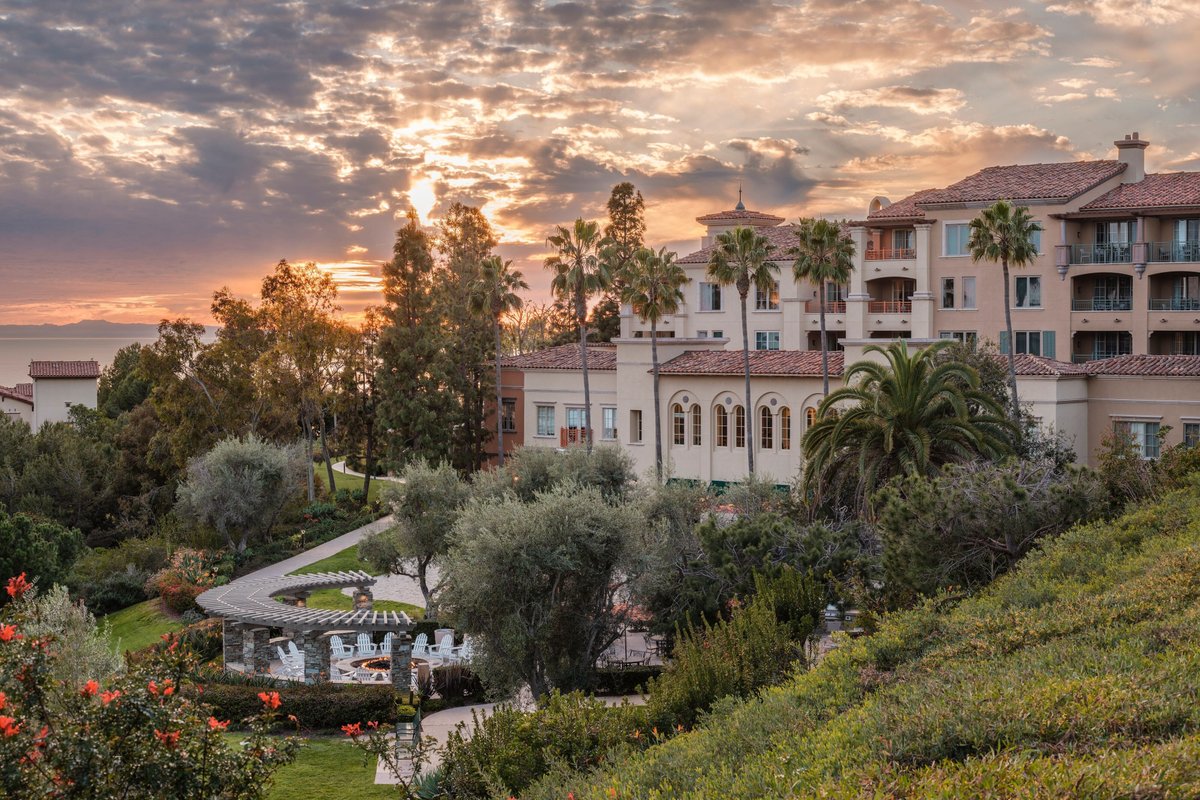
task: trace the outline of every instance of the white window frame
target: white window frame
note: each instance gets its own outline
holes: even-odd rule
[[[1113,420],[1114,431],[1124,431],[1132,437],[1134,446],[1138,449],[1141,458],[1147,460],[1156,459],[1161,456],[1161,441],[1158,436],[1161,429],[1161,421],[1157,419],[1132,419],[1119,417]]]
[[[582,430],[586,427],[587,421],[587,416],[585,412],[584,406],[576,406],[572,405],[565,408],[565,426],[569,429],[575,428]],[[578,415],[578,425],[571,425],[571,419],[573,415]]]
[[[942,248],[942,256],[948,258],[965,258],[970,256],[968,241],[970,237],[969,230],[970,220],[948,220],[943,223]],[[967,238],[964,242],[964,253],[949,253],[949,234],[951,227],[961,226],[966,226]]]
[[[977,310],[977,285],[976,276],[962,276],[961,281],[961,310]],[[968,286],[971,288],[969,294],[970,298],[968,303]]]
[[[643,414],[641,409],[630,409],[630,444],[639,444],[643,443]]]
[[[1044,308],[1044,299],[1042,295],[1044,288],[1040,275],[1014,276],[1013,308],[1023,310],[1032,310]],[[1038,302],[1037,305],[1022,305],[1018,304],[1018,294],[1017,287],[1021,281],[1026,281],[1026,299],[1029,300],[1031,282],[1036,281],[1037,285]]]
[[[614,441],[618,439],[617,416],[617,408],[614,406],[602,406],[601,410],[602,424],[601,439],[609,441]]]
[[[778,351],[781,347],[781,339],[779,331],[755,331],[755,351]],[[765,346],[760,347],[760,337],[764,337],[763,342]],[[774,345],[772,348],[772,335]]]
[[[957,330],[953,331],[941,330],[939,333],[939,338],[953,340],[970,347],[975,347],[978,340],[977,332],[973,331]]]
[[[776,312],[780,310],[780,282],[776,279],[773,283],[773,290],[764,296],[760,287],[755,286],[755,305],[754,310],[757,312]]]
[[[723,288],[720,284],[711,282],[699,282],[699,294],[698,313],[717,313],[723,311]],[[714,297],[716,301],[716,307],[711,307]]]
[[[535,404],[535,410],[536,425],[535,432],[535,437],[542,438],[552,438],[557,435],[556,426],[556,406],[549,404]],[[549,410],[549,432],[543,432],[544,411]]]
[[[724,330],[712,330],[711,333],[711,338],[719,339],[724,338]]]
[[[956,277],[943,277],[940,279],[941,291],[939,296],[940,310],[956,310],[957,306],[956,281]],[[948,296],[951,304],[945,305]]]
[[[502,430],[506,433],[513,433],[517,432],[517,424],[516,420],[517,414],[517,398],[511,397],[501,397],[501,410],[500,408]],[[512,411],[511,417],[504,411],[510,407]],[[511,420],[511,426],[505,424]]]

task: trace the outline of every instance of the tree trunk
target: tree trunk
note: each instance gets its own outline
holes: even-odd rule
[[[656,461],[656,475],[658,483],[662,482],[663,461],[661,427],[660,389],[659,384],[659,367],[657,353],[657,325],[656,320],[651,320],[651,342],[653,385],[653,406]]]
[[[580,334],[581,363],[583,380],[585,405],[584,412],[584,436],[587,452],[590,456],[592,451],[591,428],[591,414],[590,389],[587,356],[587,340],[586,307],[583,297],[579,295],[576,302],[576,310]]]
[[[1003,259],[1002,264],[1004,284],[1004,300],[1006,327],[1008,338],[1009,387],[1011,392],[1013,421],[1018,420],[1020,415],[1016,375],[1015,358],[1016,345],[1011,316],[1009,268],[1007,259]]]
[[[306,415],[303,421],[303,426],[305,437],[306,465],[307,493],[309,503],[315,502],[315,479],[313,461],[313,434],[311,421]]]
[[[365,468],[364,466],[363,494],[365,503],[369,494],[369,490],[374,468],[374,416],[372,412],[367,421],[364,460]]]
[[[428,561],[418,560],[418,577],[419,587],[421,591],[425,602],[426,618],[431,619],[436,618],[431,615],[432,605],[432,594],[429,588],[427,577]]]
[[[497,315],[495,322],[495,365],[497,432],[497,442],[498,466],[503,467],[504,463],[503,408],[501,378],[501,354],[502,348],[500,319]]]
[[[829,377],[828,354],[825,309],[826,287],[826,282],[823,280],[820,286],[819,311],[819,320],[822,364],[823,386],[823,396],[828,396],[829,392]]]
[[[744,416],[748,467],[748,475],[753,478],[754,472],[753,409],[751,395],[750,368],[748,330],[747,305],[748,290],[746,293],[740,293],[741,301],[741,321],[743,337],[743,352],[746,412]]]
[[[327,428],[323,413],[320,418],[320,434],[321,440],[329,483],[329,491],[331,495],[335,495],[337,490],[334,470],[332,466],[332,460],[330,450],[328,444],[328,435]]]

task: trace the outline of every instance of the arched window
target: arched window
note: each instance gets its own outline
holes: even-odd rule
[[[673,445],[678,446],[684,446],[686,443],[686,418],[684,410],[681,404],[676,403],[672,405],[672,437]]]
[[[715,412],[715,435],[715,447],[729,447],[728,415],[724,407],[717,406]]]
[[[805,410],[806,427],[811,427],[816,422],[817,412],[815,408],[811,407]]]
[[[739,405],[734,407],[733,412],[734,440],[734,446],[738,448],[744,448],[746,445],[746,418],[745,409]]]
[[[791,437],[791,417],[789,407],[785,406],[780,408],[779,416],[780,450],[789,450]]]
[[[702,446],[702,434],[701,430],[702,422],[702,412],[701,407],[697,404],[693,404],[691,408],[691,426],[692,446]]]
[[[774,450],[774,418],[769,407],[763,405],[760,409],[760,449],[765,450]]]

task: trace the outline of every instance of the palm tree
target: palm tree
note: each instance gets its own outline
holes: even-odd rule
[[[806,464],[805,487],[818,501],[828,486],[864,510],[872,493],[891,477],[901,474],[932,474],[945,463],[970,461],[980,456],[996,459],[1010,452],[1016,427],[1006,416],[1000,403],[981,389],[978,372],[960,361],[943,361],[936,356],[952,342],[939,343],[910,354],[905,342],[894,342],[887,347],[869,346],[863,352],[883,354],[886,363],[865,360],[854,363],[846,372],[847,385],[826,396],[818,410],[818,418],[802,439]]]
[[[827,283],[838,285],[848,282],[852,269],[855,250],[852,240],[842,232],[838,223],[822,219],[805,219],[793,228],[798,241],[787,253],[794,258],[793,277],[798,281],[806,280],[819,287],[819,312],[823,383],[823,395],[829,395],[829,378],[826,321],[826,301]]]
[[[502,389],[501,385],[502,317],[522,307],[523,301],[516,291],[530,289],[519,270],[510,270],[511,261],[502,261],[499,256],[490,256],[481,262],[477,277],[470,286],[469,305],[472,312],[478,314],[487,313],[492,317],[495,339],[495,365],[498,465],[503,466],[504,458]]]
[[[1001,200],[983,210],[970,222],[970,235],[968,246],[974,263],[984,259],[1002,264],[1004,287],[1003,295],[1008,346],[1009,385],[1011,396],[1013,419],[1017,418],[1020,413],[1017,389],[1015,359],[1015,346],[1010,303],[1010,267],[1025,267],[1032,263],[1038,252],[1032,235],[1043,230],[1042,226],[1031,217],[1027,206],[1015,206],[1007,200]]]
[[[547,243],[558,252],[546,260],[545,266],[554,271],[551,287],[558,297],[572,305],[579,331],[581,362],[584,392],[584,436],[588,453],[592,450],[592,435],[590,390],[587,360],[587,301],[590,296],[607,288],[611,281],[608,260],[604,256],[610,242],[601,236],[598,223],[578,218],[572,227],[557,226],[556,233],[548,237]]]
[[[747,298],[752,284],[763,291],[769,292],[773,290],[775,277],[779,270],[777,265],[768,260],[770,241],[752,228],[739,226],[730,231],[719,234],[707,266],[707,274],[723,286],[734,285],[738,291],[741,303],[741,322],[743,337],[743,356],[746,410],[745,417],[745,432],[748,462],[748,474],[753,477],[754,471],[753,407],[751,397],[747,307]]]
[[[681,287],[689,281],[684,269],[676,262],[677,253],[662,248],[658,251],[643,247],[634,252],[631,262],[623,272],[624,287],[621,300],[630,304],[634,313],[651,326],[651,344],[656,474],[658,481],[662,481],[662,449],[659,383],[659,366],[657,352],[657,323],[665,316],[676,313],[684,297]]]

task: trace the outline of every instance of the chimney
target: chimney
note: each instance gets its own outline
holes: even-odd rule
[[[1140,139],[1139,133],[1135,131],[1132,135],[1125,135],[1124,139],[1115,141],[1114,144],[1118,151],[1118,160],[1127,165],[1121,179],[1122,183],[1127,184],[1140,182],[1145,176],[1144,152],[1150,142]]]

